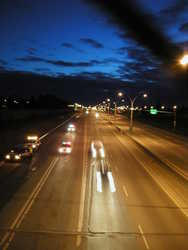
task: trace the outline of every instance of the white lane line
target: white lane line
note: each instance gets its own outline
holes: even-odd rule
[[[128,192],[125,186],[123,186],[123,190],[126,197],[128,197]]]
[[[116,192],[116,189],[114,181],[112,174],[112,172],[108,172],[107,175],[110,187],[111,192]]]
[[[98,192],[102,192],[102,181],[101,172],[99,171],[96,172],[97,186],[97,190]]]
[[[39,138],[41,141],[43,139],[54,131],[58,128],[65,124],[66,122],[72,119],[75,115],[72,116],[68,118],[68,119],[64,121],[60,124],[54,128],[53,128]]]
[[[146,249],[150,249],[147,241],[144,235],[143,229],[142,228],[140,224],[139,223],[138,227],[142,237],[145,245],[146,247]]]
[[[173,170],[174,170],[180,175],[188,181],[188,174],[185,172],[178,166],[173,163],[167,159],[161,159]]]
[[[84,208],[85,202],[86,184],[86,174],[87,160],[87,156],[86,152],[87,152],[86,148],[87,138],[87,130],[86,126],[88,125],[85,125],[84,128],[84,137],[83,154],[83,159],[82,163],[83,167],[82,174],[81,193],[80,202],[79,212],[78,225],[78,231],[80,232],[82,231],[84,216]],[[76,246],[79,247],[81,243],[82,239],[81,236],[77,236],[76,241]]]

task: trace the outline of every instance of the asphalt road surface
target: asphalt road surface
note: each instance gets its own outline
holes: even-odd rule
[[[175,171],[166,167],[141,148],[128,135],[119,133],[111,122],[112,117],[101,113],[97,120],[92,112],[88,115],[82,114],[72,119],[77,128],[75,133],[66,133],[66,125],[61,126],[46,138],[32,160],[18,165],[12,164],[0,166],[0,171],[8,171],[14,169],[13,174],[10,175],[10,179],[1,181],[1,197],[3,197],[0,208],[0,249],[33,250],[85,249],[120,250],[143,250],[148,249],[159,250],[188,250],[188,207],[185,200],[182,207],[182,200],[188,193],[188,182]],[[104,175],[100,168],[100,162],[92,157],[91,144],[95,140],[99,140],[103,143],[105,152],[105,164],[107,170]],[[60,156],[57,150],[63,138],[72,141],[73,148],[70,155]],[[171,192],[177,185],[184,197],[179,197],[176,192]],[[172,156],[171,150],[163,147],[167,159],[169,151]]]

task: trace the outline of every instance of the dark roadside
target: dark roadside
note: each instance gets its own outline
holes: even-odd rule
[[[188,113],[186,109],[185,111],[176,113],[176,125],[174,128],[174,114],[173,112],[169,113],[158,113],[155,115],[150,114],[149,112],[144,111],[135,111],[134,114],[134,120],[142,123],[148,125],[162,129],[163,129],[169,132],[188,137]],[[128,112],[126,112],[121,114],[125,115],[129,120],[130,115]]]

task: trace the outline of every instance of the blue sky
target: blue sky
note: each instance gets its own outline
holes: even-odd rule
[[[74,76],[103,76],[112,79],[119,79],[123,81],[135,82],[144,76],[147,82],[150,83],[160,80],[155,76],[158,74],[158,60],[149,60],[150,54],[142,46],[135,43],[130,37],[122,38],[121,31],[117,26],[112,24],[102,12],[83,1],[79,0],[40,0],[36,1],[30,0],[1,0],[0,5],[0,35],[1,39],[0,54],[0,72],[10,71],[29,72],[37,74],[57,77],[63,75]],[[177,44],[184,42],[185,50],[188,43],[188,1],[184,0],[165,0],[137,0],[137,3],[145,13],[153,16],[153,19],[161,30],[170,41]],[[151,75],[146,72],[146,69],[151,71]]]

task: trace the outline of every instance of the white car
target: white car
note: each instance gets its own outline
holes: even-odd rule
[[[69,124],[67,128],[67,131],[70,132],[75,132],[76,130],[76,128],[74,124]]]
[[[103,143],[101,141],[95,140],[97,141],[92,141],[91,145],[91,149],[92,157],[94,158],[98,158],[102,159],[105,158],[105,155]]]
[[[61,154],[70,154],[72,151],[72,145],[70,141],[63,141],[59,148],[58,147],[58,152]]]

